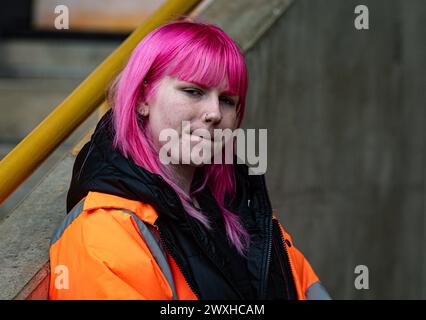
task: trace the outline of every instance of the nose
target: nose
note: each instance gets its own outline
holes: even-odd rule
[[[208,104],[204,110],[202,117],[202,120],[206,123],[216,124],[220,123],[222,119],[222,115],[220,107],[219,97],[217,96],[212,97],[214,98],[208,99],[207,105]]]

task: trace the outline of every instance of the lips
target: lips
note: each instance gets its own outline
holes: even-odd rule
[[[203,137],[196,135],[191,134],[190,136],[190,140],[193,141],[193,140],[198,141],[202,141],[203,139]]]

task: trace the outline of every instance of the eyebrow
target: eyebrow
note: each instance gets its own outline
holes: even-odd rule
[[[188,82],[190,81],[186,81],[180,80],[183,82],[187,84],[192,84],[197,86],[205,90],[207,90],[209,87],[205,85],[195,81]],[[233,97],[238,97],[239,99],[239,95],[237,93],[230,91],[222,91],[221,94]]]

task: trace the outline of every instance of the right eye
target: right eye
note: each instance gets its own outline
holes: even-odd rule
[[[196,97],[202,96],[203,92],[201,90],[194,88],[189,88],[187,89],[183,89],[184,92],[191,96]]]

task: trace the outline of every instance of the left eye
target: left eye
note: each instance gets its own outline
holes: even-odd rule
[[[234,100],[231,99],[226,97],[222,97],[221,100],[225,103],[232,106],[236,104],[235,103]]]

